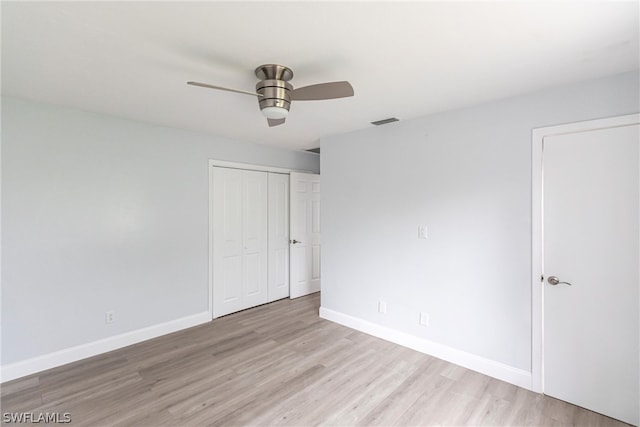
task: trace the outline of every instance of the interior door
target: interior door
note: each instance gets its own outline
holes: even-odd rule
[[[265,303],[268,297],[267,292],[267,173],[218,167],[214,167],[213,180],[213,318]]]
[[[320,273],[321,251],[320,204],[320,175],[303,173],[292,173],[290,175],[290,210],[291,214],[290,225],[290,297],[295,298],[320,291],[321,281]]]
[[[626,422],[638,425],[640,421],[639,408],[639,259],[640,223],[639,200],[639,129],[638,124],[548,137],[543,139],[543,260],[544,270],[543,385],[544,393]]]
[[[290,288],[289,281],[289,175],[277,173],[268,173],[268,243],[269,249],[268,264],[268,302],[288,297]]]

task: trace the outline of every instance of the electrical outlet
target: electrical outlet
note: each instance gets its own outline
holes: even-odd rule
[[[385,301],[380,300],[378,304],[378,312],[382,314],[386,314],[387,309],[387,305]]]
[[[419,324],[423,326],[429,326],[429,314],[425,312],[420,312]]]
[[[418,238],[421,239],[427,239],[428,235],[427,230],[427,226],[425,225],[420,225],[418,228]]]
[[[115,316],[115,311],[111,310],[112,311],[107,311],[105,314],[105,322],[106,324],[110,324],[114,322]]]

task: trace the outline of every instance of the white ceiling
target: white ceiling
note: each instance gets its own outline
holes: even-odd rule
[[[210,133],[236,139],[295,149],[316,148],[319,137],[368,127],[372,121],[395,116],[401,120],[498,99],[553,86],[638,69],[639,57],[639,2],[323,2],[10,2],[2,1],[2,94],[41,101],[148,122]],[[336,100],[294,102],[286,125],[268,128],[255,99],[249,96],[185,85],[190,80],[252,91],[257,80],[252,71],[263,63],[279,63],[294,69],[293,87],[329,81],[350,80],[355,90],[355,97]]]

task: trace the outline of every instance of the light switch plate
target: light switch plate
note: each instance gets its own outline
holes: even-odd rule
[[[429,314],[425,312],[420,312],[420,317],[419,321],[420,325],[427,326],[429,326]]]
[[[105,313],[105,322],[106,324],[110,324],[114,322],[115,318],[115,311],[111,310]]]
[[[387,308],[386,302],[381,300],[380,299],[378,306],[378,312],[382,314],[386,314]]]

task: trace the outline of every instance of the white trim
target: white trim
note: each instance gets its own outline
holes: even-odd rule
[[[543,142],[545,137],[557,135],[584,132],[599,129],[626,126],[640,123],[640,113],[572,123],[533,129],[532,134],[532,259],[531,281],[532,311],[532,364],[531,368],[532,382],[532,390],[536,392],[544,392],[544,386],[543,380],[544,376],[543,346],[544,328],[543,310],[544,296],[544,286],[541,286],[540,279],[544,274],[543,257],[543,190],[542,186],[543,172]]]
[[[0,370],[0,382],[5,382],[73,362],[111,351],[171,333],[209,322],[210,320],[207,311],[196,314],[117,335],[92,342],[68,348],[22,361],[2,366]]]
[[[438,358],[524,388],[531,389],[531,376],[530,372],[516,368],[491,360],[402,332],[398,331],[361,319],[323,307],[321,307],[319,313],[320,317],[351,328]]]
[[[255,164],[243,163],[227,161],[210,159],[209,164],[210,169],[213,166],[247,170],[262,171],[276,173],[288,174],[291,172],[300,172],[313,173],[312,171],[292,169],[276,167]]]

